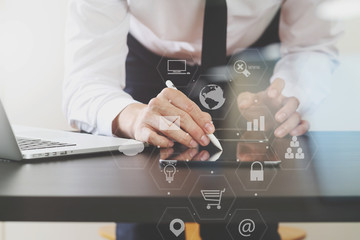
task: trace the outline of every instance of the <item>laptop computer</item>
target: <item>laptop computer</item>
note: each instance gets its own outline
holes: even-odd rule
[[[20,161],[30,159],[37,159],[69,155],[94,153],[110,151],[117,151],[120,146],[122,150],[131,149],[144,143],[135,140],[120,138],[101,136],[71,132],[62,131],[20,126],[11,126],[2,103],[0,102],[0,159],[13,160]]]

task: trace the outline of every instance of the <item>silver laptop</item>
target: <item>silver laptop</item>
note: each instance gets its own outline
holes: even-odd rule
[[[0,100],[0,159],[14,160],[37,159],[62,156],[67,155],[84,154],[100,152],[113,151],[118,150],[120,147],[123,151],[127,149],[133,149],[134,147],[143,146],[143,143],[135,140],[120,138],[101,136],[97,136],[86,134],[70,132],[53,130],[20,126],[15,126],[12,129],[4,108]]]

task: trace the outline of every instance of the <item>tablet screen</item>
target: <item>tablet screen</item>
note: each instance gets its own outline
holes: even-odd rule
[[[252,163],[253,161],[257,161],[269,163],[273,162],[275,164],[280,162],[274,153],[270,145],[266,142],[261,142],[225,141],[221,141],[223,151],[221,151],[212,145],[205,147],[201,147],[197,149],[190,149],[178,144],[175,144],[174,148],[160,149],[160,160],[174,160],[192,162],[198,162],[237,163]]]

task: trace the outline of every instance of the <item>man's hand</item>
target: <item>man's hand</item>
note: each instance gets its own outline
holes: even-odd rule
[[[294,97],[286,97],[282,95],[285,84],[284,80],[280,79],[276,79],[266,90],[255,94],[248,92],[241,93],[238,97],[238,106],[241,113],[246,112],[250,110],[254,107],[264,105],[272,112],[274,118],[279,124],[274,133],[276,137],[282,138],[288,134],[295,136],[301,135],[306,133],[310,127],[308,122],[302,119],[301,115],[296,111],[300,103],[298,99]]]
[[[199,107],[185,95],[181,92],[175,89],[165,88],[157,97],[152,99],[147,105],[135,103],[128,106],[121,112],[113,122],[113,133],[119,136],[133,138],[140,141],[147,142],[153,145],[161,147],[172,147],[174,144],[172,139],[188,147],[194,148],[200,144],[204,146],[208,145],[210,141],[206,134],[214,133],[215,129],[209,114],[201,111]],[[177,130],[160,130],[160,122],[162,116],[180,116],[180,125],[181,129]]]

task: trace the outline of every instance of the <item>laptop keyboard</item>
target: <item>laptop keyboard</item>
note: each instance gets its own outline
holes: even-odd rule
[[[59,148],[63,147],[76,146],[76,144],[66,143],[49,141],[45,141],[40,139],[33,139],[21,138],[17,138],[17,141],[19,146],[22,151],[27,150],[34,150],[50,148]]]

